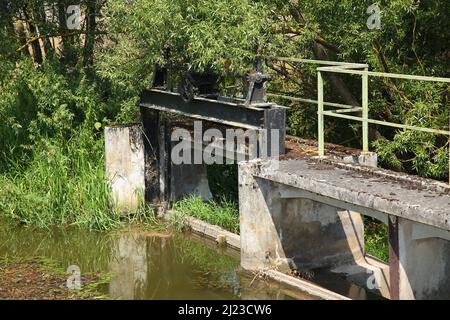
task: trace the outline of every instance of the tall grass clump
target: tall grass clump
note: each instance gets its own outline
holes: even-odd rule
[[[224,199],[220,201],[205,201],[200,197],[196,195],[191,195],[173,204],[173,211],[175,212],[173,224],[178,225],[183,224],[183,219],[187,216],[191,216],[214,225],[216,225],[234,233],[239,233],[239,212],[237,204],[234,202]]]
[[[0,215],[8,217],[23,223],[45,228],[54,225],[78,225],[89,229],[106,230],[114,228],[120,224],[120,215],[110,208],[110,192],[105,175],[103,127],[112,122],[120,113],[119,103],[104,95],[104,82],[80,72],[69,74],[57,64],[47,63],[36,69],[29,61],[20,61],[0,83],[0,146]]]
[[[81,132],[67,141],[52,139],[44,143],[35,150],[33,160],[26,166],[17,163],[17,170],[0,177],[0,212],[25,224],[32,224],[41,227],[48,227],[52,225],[78,225],[92,229],[105,230],[113,228],[119,223],[119,215],[110,209],[110,193],[105,177],[103,159],[101,152],[100,140],[96,141],[83,129]]]

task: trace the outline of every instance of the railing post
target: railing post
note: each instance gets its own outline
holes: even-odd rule
[[[317,79],[318,83],[318,138],[318,151],[319,157],[323,157],[325,155],[324,138],[324,113],[323,115],[324,107],[324,85],[323,81],[322,72],[318,71]]]
[[[362,128],[363,148],[363,152],[368,152],[369,150],[369,127],[368,118],[369,114],[368,99],[369,99],[368,94],[368,73],[367,75],[368,68],[363,69],[366,73],[362,75]]]

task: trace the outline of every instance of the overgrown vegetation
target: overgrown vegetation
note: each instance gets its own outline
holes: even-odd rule
[[[171,218],[171,225],[181,231],[187,223],[186,216],[191,216],[215,225],[217,225],[231,232],[239,234],[239,214],[238,201],[237,174],[237,164],[225,165],[214,164],[207,167],[208,179],[209,184],[213,197],[210,201],[204,202],[200,196],[193,195],[176,202],[173,207],[173,215]]]
[[[244,89],[242,74],[252,68],[255,55],[277,55],[369,63],[374,70],[435,76],[448,76],[450,51],[448,47],[449,11],[450,2],[443,0],[408,0],[376,1],[382,9],[382,27],[378,30],[368,30],[366,9],[373,1],[351,0],[347,1],[221,0],[216,1],[192,0],[69,0],[8,0],[0,2],[0,178],[0,213],[24,223],[44,227],[56,224],[74,224],[93,229],[110,229],[120,225],[120,216],[109,209],[109,194],[104,175],[102,129],[106,124],[138,121],[138,111],[134,104],[140,91],[149,84],[155,63],[168,68],[172,74],[171,82],[174,87],[180,75],[186,68],[212,69],[221,75],[223,89],[233,86],[232,94],[240,94]],[[380,79],[371,81],[371,117],[391,121],[443,129],[448,127],[448,86]],[[447,178],[448,147],[445,137],[381,127],[371,126],[372,147],[378,152],[381,163],[388,167],[439,179]],[[275,77],[270,90],[307,97],[315,97],[314,68],[291,63],[277,63],[267,60],[267,68]],[[316,133],[315,106],[281,101],[290,108],[288,122],[292,134],[314,138]],[[355,104],[360,102],[360,82],[350,77],[343,76],[336,79],[327,78],[327,100]],[[342,120],[327,119],[327,141],[359,146],[361,127]],[[67,29],[67,5],[80,5],[83,14],[80,29]],[[212,212],[223,210],[210,203],[203,204],[191,199],[193,204],[182,205],[201,211],[205,218]],[[230,229],[235,228],[230,217],[236,214],[227,201],[221,221]],[[227,191],[228,186],[215,183],[213,187]]]
[[[92,59],[94,53],[85,51],[93,39],[82,41],[79,34],[92,31],[87,27],[76,35],[63,36],[70,31],[61,29],[66,20],[65,13],[59,20],[42,17],[44,1],[7,1],[0,14],[1,31],[0,40],[5,45],[0,53],[0,138],[0,213],[23,223],[46,227],[53,225],[77,225],[91,229],[106,230],[116,227],[120,224],[120,215],[110,209],[110,196],[105,177],[103,150],[103,126],[115,122],[129,121],[135,117],[128,107],[135,94],[132,90],[113,93],[115,87],[107,79],[98,77]],[[46,7],[48,13],[65,10],[65,3],[54,0],[54,6]],[[62,34],[58,45],[57,38],[47,36],[51,34]],[[40,40],[34,36],[43,36]],[[10,28],[15,24],[15,29]]]

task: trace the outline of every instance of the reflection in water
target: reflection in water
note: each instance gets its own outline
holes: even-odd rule
[[[136,297],[141,297],[144,288],[147,281],[147,274],[148,268],[146,259],[147,253],[146,239],[142,237],[138,237],[132,233],[127,233],[121,235],[112,248],[113,252],[111,264],[111,270],[115,276],[110,283],[109,293],[111,297],[115,298],[132,299]]]
[[[77,229],[36,230],[23,227],[14,227],[9,224],[0,222],[0,256],[32,257],[40,256],[56,260],[65,268],[71,265],[78,265],[83,273],[91,272],[100,273],[113,273],[113,277],[106,291],[113,299],[292,299],[310,299],[308,297],[271,282],[254,279],[254,276],[239,269],[239,254],[231,249],[219,249],[215,243],[193,234],[178,234],[172,235],[134,230],[129,230],[110,234],[84,231]]]

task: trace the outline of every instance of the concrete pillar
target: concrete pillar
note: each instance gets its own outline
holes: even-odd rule
[[[404,219],[399,218],[398,225],[399,269],[399,298],[403,300],[406,299],[450,299],[450,232],[442,230]]]
[[[275,267],[275,263],[271,263],[275,258],[286,259],[281,240],[272,218],[272,212],[280,208],[279,199],[270,196],[271,190],[268,182],[263,180],[258,180],[253,177],[253,167],[247,163],[243,162],[239,164],[238,182],[239,186],[240,237],[241,239],[241,265],[244,269],[251,270],[261,270],[266,268]]]
[[[105,128],[105,148],[106,170],[108,182],[112,191],[113,207],[120,212],[126,214],[136,212],[144,202],[145,182],[144,148],[142,134],[142,130],[140,125],[129,125],[127,126],[111,126]]]
[[[337,208],[308,199],[300,198],[293,188],[254,177],[252,171],[258,169],[249,164],[242,162],[239,166],[239,191],[241,239],[241,264],[244,269],[258,270],[269,268],[274,268],[280,271],[285,271],[290,268],[307,269],[323,267],[329,267],[348,263],[363,258],[364,252],[363,223],[359,214]]]

